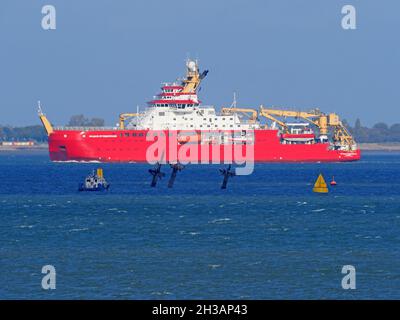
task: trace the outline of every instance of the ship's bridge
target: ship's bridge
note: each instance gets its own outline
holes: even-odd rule
[[[156,95],[153,100],[148,102],[149,107],[153,107],[162,108],[168,107],[176,109],[183,109],[198,106],[200,102],[196,92],[182,92],[183,87],[175,84],[169,85],[171,84],[167,84],[162,87],[162,92]]]

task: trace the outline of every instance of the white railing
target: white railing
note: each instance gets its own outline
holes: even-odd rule
[[[118,130],[122,130],[118,127],[80,127],[64,126],[60,126],[58,127],[54,127],[54,130],[57,130],[62,131],[60,130],[67,131],[67,130],[74,131],[103,131]]]

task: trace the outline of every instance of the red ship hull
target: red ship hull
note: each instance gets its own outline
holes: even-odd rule
[[[49,153],[52,161],[88,161],[111,162],[147,162],[157,160],[155,155],[149,157],[148,151],[155,142],[146,140],[146,135],[149,131],[141,130],[106,130],[56,130],[49,135]],[[254,130],[254,142],[252,155],[248,159],[254,158],[254,162],[336,162],[355,161],[360,159],[360,150],[348,151],[329,149],[329,143],[297,144],[283,144],[276,129]],[[185,153],[185,159],[179,158],[179,149],[184,148],[190,148],[189,144],[183,144],[177,143],[177,152],[171,152],[169,139],[166,139],[167,143],[163,160],[170,162],[181,161],[208,163],[212,161],[219,163],[233,161],[237,162],[244,159],[244,155],[248,154],[249,146],[245,144],[239,146],[240,152],[235,152],[235,146],[229,150],[225,144],[213,145],[209,144],[205,145],[194,142],[195,146],[191,145],[191,151]],[[166,137],[177,134],[177,131],[164,131]]]

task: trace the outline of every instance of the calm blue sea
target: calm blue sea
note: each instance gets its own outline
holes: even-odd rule
[[[167,189],[167,179],[160,182],[156,189],[150,188],[149,166],[136,164],[101,164],[111,187],[110,192],[103,194],[77,193],[78,183],[99,164],[51,163],[46,153],[2,153],[0,158],[0,298],[7,299],[94,299],[309,299],[400,298],[400,153],[364,153],[362,161],[353,163],[309,164],[259,164],[251,176],[238,176],[229,181],[228,190],[220,190],[222,178],[218,173],[219,166],[189,166],[179,173],[173,189]],[[316,195],[311,192],[313,183],[321,171],[329,181],[333,175],[338,184],[328,195]],[[49,264],[56,268],[56,290],[41,289],[42,266]],[[356,269],[356,290],[342,290],[342,265],[353,265]]]

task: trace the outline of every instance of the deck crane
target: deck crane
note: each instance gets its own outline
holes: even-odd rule
[[[257,121],[258,115],[257,111],[253,109],[247,108],[231,108],[223,107],[221,110],[221,114],[224,115],[231,115],[235,113],[239,113],[245,115],[249,118],[249,123],[254,123]]]
[[[137,117],[141,115],[138,113],[121,113],[119,116],[119,128],[121,129],[125,129],[125,121],[130,118],[133,117]]]
[[[275,117],[287,118],[288,117],[304,119],[319,128],[319,132],[321,141],[326,141],[329,132],[329,128],[333,128],[333,140],[336,146],[351,150],[356,148],[356,144],[353,138],[340,120],[338,115],[334,113],[324,114],[318,109],[313,109],[308,112],[285,110],[267,109],[260,105],[260,115],[279,124],[285,132],[288,130],[287,125],[282,121]]]
[[[40,101],[38,101],[38,114],[41,121],[45,129],[47,135],[49,136],[54,132],[53,127],[42,110]]]
[[[221,114],[224,115],[232,115],[236,113],[238,113],[247,117],[250,124],[251,123],[255,124],[258,118],[258,113],[255,109],[247,108],[237,108],[236,92],[234,92],[233,97],[233,101],[230,107],[222,107],[221,110]]]

